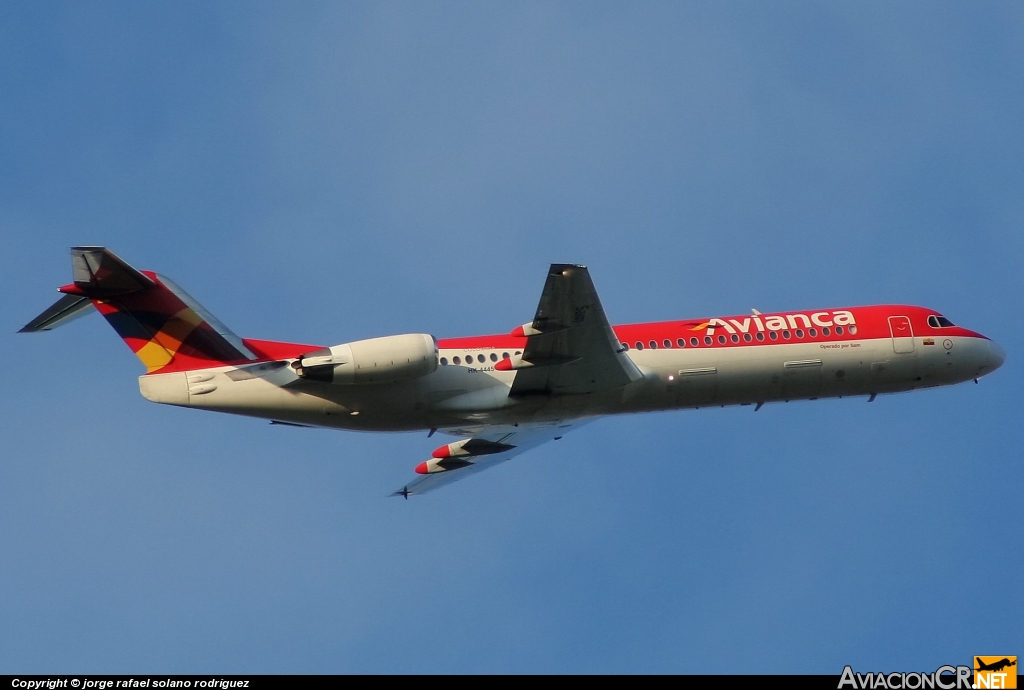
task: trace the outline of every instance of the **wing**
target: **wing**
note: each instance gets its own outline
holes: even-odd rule
[[[519,360],[504,359],[494,367],[499,370],[517,370],[509,396],[548,396],[591,393],[622,387],[644,377],[625,352],[608,321],[586,266],[571,264],[551,264],[534,321],[514,330],[513,334],[527,337],[527,343]],[[586,420],[577,419],[543,423],[522,423],[516,426],[487,427],[475,432],[454,430],[450,433],[469,437],[434,450],[432,459],[417,465],[418,477],[393,494],[407,497],[428,492],[496,465],[549,440],[557,440],[569,430],[582,425]]]
[[[521,360],[517,362],[507,361],[502,368],[518,370],[510,392],[510,396],[584,394],[624,386],[643,377],[641,373],[626,354],[608,321],[586,266],[566,264],[551,264],[535,317],[532,323],[519,327],[514,333],[528,337]]]
[[[392,495],[405,497],[427,493],[506,461],[528,450],[551,440],[557,440],[572,429],[577,428],[590,420],[572,420],[504,426],[487,427],[471,437],[442,446],[434,451],[430,460],[420,463],[416,470],[418,476]]]

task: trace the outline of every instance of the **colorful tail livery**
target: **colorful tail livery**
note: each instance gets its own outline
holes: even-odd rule
[[[611,326],[586,266],[553,263],[549,268],[534,319],[503,334],[439,340],[422,333],[376,337],[327,347],[238,338],[166,277],[133,268],[103,247],[72,248],[73,283],[59,289],[65,296],[21,330],[48,331],[95,306],[142,361],[148,372],[139,378],[141,394],[155,402],[269,419],[274,423],[371,431],[429,430],[456,437],[413,468],[416,476],[395,493],[404,497],[425,493],[493,466],[603,415],[750,404],[756,412],[766,403],[863,396],[872,402],[879,395],[973,381],[1000,368],[1006,355],[985,335],[956,325],[932,308],[897,304],[783,312]]]
[[[244,343],[170,280],[155,273],[138,271],[104,247],[74,247],[72,251],[73,283],[59,288],[65,296],[21,330],[27,332],[51,329],[81,314],[91,304],[99,311],[143,363],[149,373],[177,371],[253,361],[259,358]]]

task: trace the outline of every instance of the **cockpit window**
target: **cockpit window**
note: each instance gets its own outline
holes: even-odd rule
[[[928,325],[934,328],[947,327],[952,327],[955,325],[946,317],[939,315],[932,315],[928,317]]]

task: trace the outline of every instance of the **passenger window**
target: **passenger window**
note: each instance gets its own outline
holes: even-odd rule
[[[784,329],[783,334],[783,338],[786,339],[790,339],[791,335],[790,331]]]
[[[641,341],[637,341],[635,345],[637,350],[642,350],[644,349],[644,345]]]
[[[458,365],[461,364],[461,360],[459,356],[454,356],[452,361],[454,365]]]
[[[713,339],[709,336],[704,336],[704,341],[706,345],[711,345],[713,341]]]
[[[857,326],[855,325],[850,325],[848,329],[850,334],[853,335],[857,333]]]
[[[804,333],[802,329],[798,329],[794,332],[797,338],[802,338],[804,337]]]
[[[699,345],[699,339],[695,337],[691,337],[690,342],[691,346],[696,347]]]
[[[498,358],[496,354],[495,353],[491,353],[490,355],[490,359],[492,362],[496,362]]]
[[[652,340],[653,341],[649,341],[649,347],[652,349],[657,349],[658,345],[656,341]]]
[[[442,366],[446,366],[448,365],[448,361],[447,358],[443,357],[440,358],[440,363]]]
[[[630,348],[629,344],[625,342],[622,342],[621,344],[623,349],[627,352]]]
[[[510,357],[509,353],[507,352],[503,352],[502,354],[502,358],[505,359],[509,359]]]
[[[765,337],[763,332],[759,332],[755,335],[758,341],[762,341],[766,338]]]
[[[515,355],[517,356],[521,355],[521,351],[515,351]]]
[[[837,326],[836,325],[835,330],[836,335],[842,335],[844,331],[842,326]]]
[[[666,338],[663,342],[663,346],[666,348],[671,348],[672,346],[671,340],[667,339]]]
[[[774,331],[770,332],[770,337],[773,341],[778,339],[778,332]]]
[[[725,344],[727,341],[726,336],[722,335],[718,335],[718,340],[720,344]]]
[[[829,336],[830,334],[830,329],[827,327],[823,327],[822,330],[822,335],[825,336]]]
[[[752,338],[751,334],[749,333],[745,333],[743,337],[745,342],[751,342]]]
[[[676,340],[678,347],[682,348],[686,346],[686,342],[684,338],[680,338]]]
[[[731,334],[731,339],[733,343],[738,343],[739,341],[739,336],[736,334]]]
[[[810,328],[812,329],[809,329],[808,333],[810,337],[815,337],[817,336],[817,332],[815,328]]]

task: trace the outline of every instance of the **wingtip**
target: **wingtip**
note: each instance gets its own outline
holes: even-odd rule
[[[570,271],[574,269],[587,270],[587,266],[582,264],[562,263],[556,263],[550,265],[549,273],[552,275],[563,275],[566,271]]]

